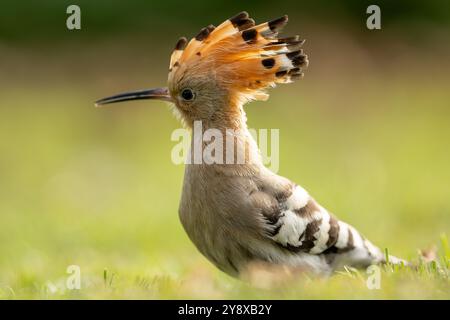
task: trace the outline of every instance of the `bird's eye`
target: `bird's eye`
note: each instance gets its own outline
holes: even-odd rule
[[[181,94],[182,98],[186,101],[190,101],[194,100],[195,96],[194,92],[191,89],[187,88],[181,92]]]

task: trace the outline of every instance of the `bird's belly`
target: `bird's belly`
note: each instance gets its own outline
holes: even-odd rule
[[[211,222],[207,223],[205,219],[202,218],[203,214],[200,212],[192,212],[188,213],[180,211],[180,220],[188,236],[198,250],[212,263],[218,268],[229,275],[236,276],[239,274],[240,265],[244,262],[244,258],[238,257],[244,251],[239,243],[232,236],[232,234],[228,233],[223,229]]]
[[[304,253],[299,253],[293,254],[282,249],[266,240],[257,240],[250,238],[243,238],[231,232],[226,232],[220,226],[206,225],[200,221],[193,223],[192,215],[196,213],[190,213],[190,218],[187,222],[184,218],[185,216],[180,210],[180,219],[185,230],[191,240],[199,251],[212,263],[218,268],[231,276],[237,277],[244,271],[253,266],[281,266],[303,271],[311,271],[315,273],[328,275],[331,271],[331,267],[323,256]],[[202,214],[197,213],[197,217]]]

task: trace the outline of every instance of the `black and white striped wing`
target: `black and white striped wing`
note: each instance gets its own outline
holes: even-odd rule
[[[380,262],[383,258],[381,251],[359,233],[356,229],[344,222],[338,220],[325,209],[318,204],[302,187],[294,185],[290,193],[284,198],[278,200],[279,205],[279,209],[276,215],[272,214],[267,217],[268,229],[268,237],[287,250],[294,252],[303,252],[316,255],[321,254],[328,254],[332,257],[337,258],[341,255],[345,254],[347,261],[343,261],[343,264],[354,265],[367,265]]]

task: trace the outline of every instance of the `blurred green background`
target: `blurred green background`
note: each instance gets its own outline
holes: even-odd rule
[[[439,244],[439,236],[450,231],[450,108],[449,73],[450,3],[442,1],[246,1],[245,5],[236,1],[84,1],[1,1],[0,21],[0,298],[402,298],[450,298],[448,280],[400,278],[382,283],[383,291],[369,291],[360,280],[335,277],[327,281],[300,280],[295,286],[262,291],[232,279],[218,271],[198,253],[182,229],[177,213],[184,167],[172,164],[170,134],[181,126],[162,102],[138,102],[98,109],[92,104],[96,99],[127,90],[165,85],[170,52],[179,36],[195,36],[200,28],[211,23],[216,25],[239,11],[247,10],[258,23],[289,13],[290,21],[283,35],[297,34],[308,40],[304,46],[311,63],[302,81],[272,90],[270,101],[253,103],[246,107],[250,128],[280,128],[280,173],[307,188],[316,199],[345,221],[350,222],[375,243],[396,255],[408,258],[416,257],[418,249]],[[80,265],[83,290],[71,292],[64,290],[67,265]],[[382,29],[373,31],[366,29],[366,6],[375,3],[381,7]],[[71,3],[81,6],[81,30],[69,31],[66,27],[66,9]]]

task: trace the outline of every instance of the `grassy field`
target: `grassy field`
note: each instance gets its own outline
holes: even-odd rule
[[[383,269],[380,290],[369,290],[366,286],[366,272],[347,270],[328,279],[318,279],[303,275],[288,283],[261,288],[230,278],[218,271],[196,251],[179,223],[177,213],[184,167],[171,163],[171,132],[180,126],[162,102],[143,102],[103,109],[93,108],[93,100],[118,91],[165,84],[165,67],[151,65],[159,56],[150,58],[151,49],[140,53],[119,51],[102,59],[88,50],[77,54],[35,53],[34,59],[11,52],[17,60],[2,59],[1,69],[11,77],[1,79],[0,94],[0,299],[39,298],[123,298],[130,299],[185,298],[363,299],[450,298],[448,262],[450,257],[446,236],[450,230],[450,142],[448,76],[441,64],[427,65],[426,71],[419,77],[406,47],[381,68],[365,54],[325,58],[319,45],[313,46],[316,52],[304,81],[272,90],[268,103],[253,103],[246,107],[251,128],[280,128],[280,173],[305,187],[323,205],[342,219],[351,223],[375,243],[395,255],[418,261],[418,250],[437,246],[439,264],[421,265],[418,271]],[[77,265],[81,268],[82,290],[65,290],[68,265]],[[120,59],[122,53],[128,57],[136,54],[134,61]]]

